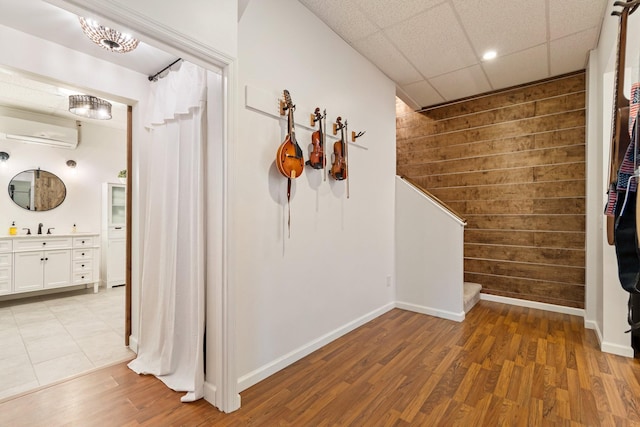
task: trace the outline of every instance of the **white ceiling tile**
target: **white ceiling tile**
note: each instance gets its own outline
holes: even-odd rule
[[[353,43],[353,47],[359,52],[366,57],[382,70],[387,76],[400,85],[416,82],[424,78],[418,72],[387,39],[381,31],[370,36]]]
[[[405,20],[428,9],[446,1],[447,0],[404,0],[395,2],[391,5],[389,0],[354,0],[368,17],[373,22],[381,28],[385,28]]]
[[[608,2],[605,0],[564,0],[560,1],[554,0],[549,0],[549,6],[550,28],[550,39],[553,40],[588,29],[595,27],[598,32],[602,23],[603,15],[605,9]],[[593,44],[590,49],[596,48]]]
[[[493,88],[498,89],[535,81],[549,77],[548,69],[547,48],[547,44],[542,45],[506,56],[501,56],[491,61],[484,62],[482,65],[486,73]]]
[[[421,106],[426,106],[444,102],[444,98],[436,92],[434,88],[425,80],[419,82],[407,85],[401,86],[401,89]]]
[[[586,68],[589,50],[595,45],[599,31],[595,28],[594,28],[550,42],[550,65],[551,75],[557,75]]]
[[[467,40],[449,4],[444,3],[401,23],[383,30],[391,41],[419,71],[423,75],[427,78],[446,73],[473,65],[477,62],[477,58]]]
[[[491,49],[496,50],[499,55],[505,55],[515,52],[546,42],[547,33],[545,4],[545,0],[453,0],[454,7],[478,56],[482,55],[484,51]],[[549,0],[554,3],[562,0]]]
[[[355,3],[351,1],[333,0],[300,0],[307,8],[324,22],[340,36],[345,40],[350,43],[363,38],[372,34],[380,29],[367,18],[367,17]]]
[[[429,81],[436,90],[448,101],[456,100],[462,98],[490,91],[492,89],[483,71],[479,65],[474,66],[459,70],[429,79]]]

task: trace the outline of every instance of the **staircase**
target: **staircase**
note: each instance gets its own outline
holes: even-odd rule
[[[463,295],[464,312],[467,314],[480,299],[480,292],[482,288],[480,284],[469,282],[464,282],[463,286],[464,296]]]

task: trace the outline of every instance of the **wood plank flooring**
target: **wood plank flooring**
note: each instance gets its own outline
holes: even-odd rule
[[[171,391],[153,377],[136,375],[122,363],[0,404],[0,426],[7,426],[403,426],[543,426],[640,426],[640,361],[599,352],[594,331],[584,330],[582,318],[485,301],[481,301],[468,315],[463,324],[396,309],[385,314],[312,354],[242,393],[242,409],[232,414],[223,414],[203,400],[189,404],[179,403],[180,394]]]

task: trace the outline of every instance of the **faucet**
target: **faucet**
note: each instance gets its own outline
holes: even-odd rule
[[[48,228],[47,231],[46,235],[47,234],[49,235],[52,234],[51,231],[52,230],[56,229],[54,228]]]
[[[38,229],[37,234],[40,235],[42,234],[42,230],[43,224],[41,223],[38,224]]]
[[[31,235],[31,231],[30,228],[23,228],[23,230],[27,230],[26,236],[27,235]]]

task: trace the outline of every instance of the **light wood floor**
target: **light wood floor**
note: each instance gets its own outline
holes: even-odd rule
[[[242,393],[242,409],[232,414],[222,414],[203,400],[190,404],[179,403],[180,393],[171,392],[155,378],[135,375],[123,363],[0,404],[0,426],[169,426],[436,426],[531,426],[554,425],[623,426],[640,425],[640,361],[599,352],[594,332],[584,329],[582,318],[483,301],[468,314],[466,322],[458,323],[400,310],[393,310],[316,352]]]

